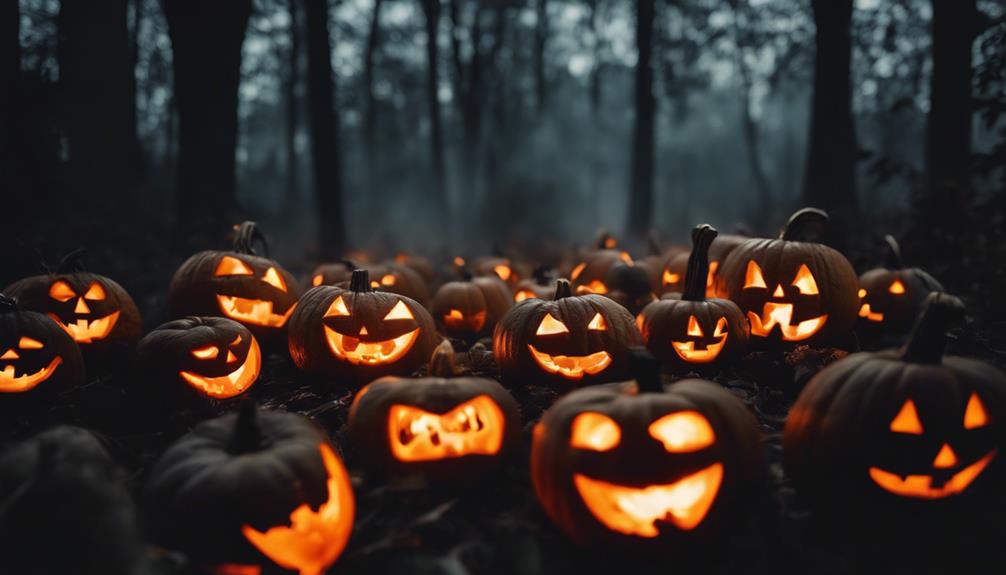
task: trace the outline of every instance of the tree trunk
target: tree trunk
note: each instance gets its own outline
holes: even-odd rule
[[[598,0],[588,0],[589,24],[594,41],[592,48],[593,60],[593,66],[589,78],[589,85],[588,89],[590,112],[592,118],[597,122],[601,101],[600,62],[600,28],[598,20]]]
[[[649,230],[652,221],[654,164],[654,134],[655,100],[652,92],[653,76],[651,61],[655,7],[655,0],[636,0],[636,40],[638,52],[635,75],[635,118],[633,136],[631,190],[627,235],[643,238]]]
[[[545,65],[545,52],[549,32],[548,9],[547,0],[536,0],[536,24],[534,32],[534,65],[536,108],[539,115],[543,112],[547,104],[547,85]]]
[[[283,212],[289,217],[300,212],[302,200],[300,190],[299,175],[296,146],[296,136],[299,125],[299,113],[300,107],[297,94],[297,88],[300,78],[301,28],[302,22],[299,15],[298,0],[287,0],[287,6],[290,22],[290,43],[286,73],[284,77],[285,130],[284,135],[286,174],[286,190],[284,196]]]
[[[601,65],[600,61],[601,55],[600,29],[598,16],[599,6],[599,0],[587,0],[589,25],[593,39],[592,53],[593,57],[593,63],[588,82],[588,93],[589,109],[592,126],[592,137],[588,149],[588,159],[590,179],[588,184],[589,202],[593,209],[594,225],[600,226],[603,220],[602,213],[603,209],[600,200],[602,186],[600,182],[602,176],[601,163],[601,150],[604,134],[601,124]]]
[[[0,130],[0,182],[13,187],[14,172],[17,165],[14,156],[18,148],[16,123],[19,106],[20,63],[21,59],[19,38],[20,30],[20,19],[19,2],[15,1],[0,2],[0,57]],[[20,196],[21,192],[13,195]]]
[[[143,180],[146,174],[147,160],[137,128],[137,96],[136,67],[139,61],[139,49],[140,45],[139,38],[145,14],[144,9],[144,0],[130,0],[133,5],[132,35],[130,39],[129,84],[129,112],[130,132],[132,136],[130,161],[131,165],[130,176],[134,185]]]
[[[363,122],[364,140],[369,164],[375,160],[376,122],[376,98],[374,88],[374,61],[380,42],[380,16],[383,0],[374,0],[374,2],[364,55],[363,70],[364,96],[363,109],[364,109]]]
[[[236,195],[235,153],[238,127],[238,90],[240,79],[241,52],[251,10],[251,0],[229,0],[225,2],[208,2],[200,0],[162,0],[172,43],[175,101],[178,117],[178,182],[176,200],[176,224],[183,239],[191,232],[203,231],[210,234],[218,234],[221,227],[230,223]]]
[[[851,220],[857,208],[855,173],[856,142],[851,107],[851,40],[850,27],[854,0],[811,0],[816,28],[815,75],[808,151],[804,179],[803,200],[806,205],[822,208],[829,212],[838,223],[837,230],[841,229],[843,223]]]
[[[321,256],[328,259],[342,255],[346,247],[345,222],[343,211],[341,168],[338,139],[339,124],[335,111],[333,70],[331,64],[331,40],[328,27],[329,11],[328,0],[306,0],[306,9],[308,80],[312,143],[312,154],[319,247]]]
[[[440,12],[441,8],[440,0],[421,0],[425,20],[427,73],[427,100],[431,134],[432,187],[430,194],[434,210],[442,213],[446,206],[446,173],[439,92],[439,60],[438,47]]]

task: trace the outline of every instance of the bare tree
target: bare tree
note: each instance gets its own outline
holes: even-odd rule
[[[439,97],[439,52],[438,47],[441,6],[440,0],[420,0],[423,11],[426,36],[427,84],[427,98],[429,118],[431,129],[431,153],[433,181],[431,195],[435,207],[446,208],[446,174],[441,107]]]
[[[296,146],[296,136],[300,121],[300,104],[297,91],[300,80],[300,67],[302,24],[297,0],[286,0],[289,20],[289,46],[283,83],[285,123],[284,128],[284,138],[286,173],[286,186],[283,209],[288,216],[298,211],[302,201],[300,187]]]
[[[627,233],[641,238],[649,231],[652,220],[655,142],[654,125],[656,102],[652,91],[653,79],[653,72],[651,64],[655,13],[655,0],[636,0],[636,41],[638,54],[635,72],[635,116],[632,151],[632,167],[628,226]]]
[[[547,84],[545,55],[549,31],[548,0],[536,0],[536,23],[534,31],[534,69],[535,89],[537,112],[542,113],[547,105]]]

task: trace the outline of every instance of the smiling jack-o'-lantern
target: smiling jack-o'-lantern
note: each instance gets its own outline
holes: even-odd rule
[[[288,320],[296,305],[300,292],[296,279],[275,261],[256,255],[252,242],[260,240],[267,254],[267,246],[264,237],[253,222],[246,221],[236,227],[233,251],[204,251],[191,256],[175,273],[169,289],[168,300],[172,315],[176,317],[193,316],[219,316],[228,318],[243,324],[265,345],[273,345],[282,338]]]
[[[627,377],[629,346],[641,344],[641,337],[632,316],[620,305],[606,297],[593,294],[573,296],[568,281],[561,279],[556,282],[555,294],[551,301],[528,299],[514,306],[498,324],[493,337],[494,355],[506,382],[557,384],[564,388],[573,385],[585,385],[619,380]]]
[[[249,330],[239,323],[225,318],[207,317],[189,317],[164,324],[145,336],[137,346],[138,357],[149,373],[158,374],[203,396],[215,399],[228,399],[244,393],[256,382],[260,371],[262,358],[259,345]]]
[[[655,360],[637,355],[634,381],[575,390],[555,403],[535,426],[530,469],[536,495],[550,518],[577,544],[656,550],[711,532],[740,489],[758,476],[760,451],[756,419],[740,400],[714,383],[701,380],[682,380],[664,392]]]
[[[153,539],[161,546],[185,553],[196,565],[218,567],[218,572],[260,572],[255,568],[276,571],[277,567],[304,575],[320,575],[337,559],[348,541],[353,524],[354,498],[348,474],[324,432],[302,416],[284,412],[257,411],[252,401],[244,403],[239,414],[230,414],[201,424],[166,450],[152,469],[143,497]]]
[[[467,274],[462,281],[447,282],[438,289],[431,303],[431,311],[441,332],[449,337],[471,340],[491,334],[497,323],[513,305],[512,296],[506,283],[494,276],[476,277]]]
[[[802,343],[817,345],[833,343],[848,335],[855,323],[859,304],[857,277],[850,263],[841,253],[827,246],[810,241],[810,237],[823,228],[828,218],[825,212],[812,208],[805,208],[793,214],[779,239],[749,239],[734,249],[726,259],[717,277],[717,294],[735,302],[749,319],[752,343],[762,346]]]
[[[14,299],[0,293],[0,394],[23,394],[35,391],[44,392],[64,389],[83,384],[85,379],[83,360],[77,344],[55,321],[40,313],[21,310]]]
[[[349,417],[348,434],[365,466],[373,470],[394,473],[418,473],[434,479],[453,481],[472,478],[499,466],[516,447],[520,436],[520,418],[517,404],[507,391],[494,380],[475,377],[457,377],[452,345],[445,340],[434,353],[427,376],[417,379],[385,377],[372,382],[357,393]]]
[[[708,225],[700,225],[693,230],[693,245],[686,274],[685,290],[680,299],[662,299],[649,304],[638,316],[637,321],[648,349],[662,362],[674,365],[704,364],[737,358],[745,349],[749,339],[748,323],[738,306],[729,300],[714,298],[706,299],[706,292],[709,263],[708,252],[718,231]]]
[[[429,299],[429,289],[426,282],[419,273],[407,266],[393,261],[388,261],[377,264],[358,264],[351,260],[346,259],[337,262],[319,265],[312,274],[312,286],[331,285],[343,285],[350,280],[355,269],[366,269],[370,275],[371,287],[378,290],[401,295],[409,298],[425,306]]]
[[[392,293],[373,291],[368,270],[355,270],[348,289],[326,286],[315,287],[305,294],[291,319],[289,334],[289,351],[296,365],[309,372],[347,378],[357,385],[363,385],[381,376],[409,374],[426,361],[439,341],[434,322],[428,311],[414,300]]]
[[[997,489],[1002,479],[987,479],[1002,472],[1002,452],[1006,445],[1006,374],[978,360],[943,355],[947,326],[964,318],[963,304],[957,298],[937,292],[928,297],[924,311],[904,349],[850,355],[819,372],[801,393],[788,418],[784,438],[785,467],[800,488],[827,503],[843,504],[872,501],[930,509],[928,504],[939,499],[949,503],[968,494],[978,495],[987,488]]]

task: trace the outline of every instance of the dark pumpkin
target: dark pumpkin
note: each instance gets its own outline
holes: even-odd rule
[[[0,396],[29,394],[41,395],[81,385],[86,381],[84,364],[78,345],[55,321],[40,313],[22,310],[14,299],[0,293]]]
[[[471,340],[490,335],[498,322],[513,305],[513,297],[507,284],[495,276],[473,277],[467,273],[463,280],[447,282],[438,289],[431,303],[431,311],[441,333],[449,337]]]
[[[368,271],[372,288],[404,296],[416,301],[425,307],[429,300],[429,289],[426,282],[419,273],[407,266],[391,261],[375,264],[357,264],[350,260],[341,261],[318,266],[312,274],[312,286],[328,285],[332,286],[343,284],[350,281],[354,270],[363,269]]]
[[[427,286],[433,286],[435,278],[435,270],[433,265],[427,258],[413,254],[402,252],[395,255],[395,262],[411,269],[420,275]]]
[[[688,248],[680,245],[675,245],[665,248],[661,243],[655,232],[651,231],[648,235],[648,252],[646,256],[635,260],[637,264],[642,266],[649,274],[652,292],[659,295],[666,292],[662,287],[662,274],[669,261],[680,254],[688,254]]]
[[[514,288],[514,302],[518,303],[528,298],[549,299],[554,295],[556,278],[555,271],[545,266],[539,266],[534,269],[531,277],[521,280]]]
[[[649,271],[643,266],[635,263],[620,262],[611,267],[604,282],[608,290],[605,295],[627,309],[632,315],[636,315],[647,305],[656,299],[651,287]]]

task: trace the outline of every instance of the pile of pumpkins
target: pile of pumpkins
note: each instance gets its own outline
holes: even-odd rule
[[[234,250],[198,252],[178,269],[168,291],[173,320],[140,338],[140,316],[131,298],[115,281],[79,268],[79,254],[72,254],[51,274],[17,281],[0,296],[0,397],[52,394],[83,383],[85,367],[102,366],[135,345],[138,360],[175,396],[212,403],[240,398],[256,383],[264,354],[286,351],[300,370],[355,392],[346,435],[370,473],[392,475],[419,473],[441,483],[478,478],[520,449],[521,415],[508,388],[543,384],[564,393],[534,426],[531,453],[532,484],[545,512],[571,539],[582,545],[662,549],[710,536],[738,507],[739,495],[762,475],[761,440],[757,422],[747,405],[717,383],[693,378],[662,385],[661,369],[696,371],[737,360],[749,349],[781,351],[799,345],[847,345],[855,329],[862,337],[908,339],[898,350],[851,354],[820,371],[798,396],[785,426],[785,469],[803,492],[822,505],[882,505],[906,514],[961,500],[978,500],[1003,472],[998,450],[1006,446],[1006,375],[979,361],[943,355],[945,333],[964,316],[963,305],[923,271],[902,266],[896,242],[888,240],[896,265],[857,276],[844,255],[812,239],[828,218],[811,207],[795,213],[777,240],[721,236],[708,224],[694,228],[690,253],[674,250],[635,261],[609,238],[562,270],[568,281],[497,256],[454,265],[458,277],[429,294],[434,270],[424,259],[405,257],[366,267],[347,260],[321,266],[310,276],[313,287],[301,296],[295,276],[252,246],[262,235],[251,221],[236,227]],[[238,411],[204,422],[169,448],[150,472],[143,499],[154,541],[206,565],[292,570],[304,575],[323,572],[342,553],[352,530],[355,501],[349,475],[327,433],[297,414],[260,410],[241,400]],[[471,342],[489,336],[502,380],[460,375],[446,336]]]

